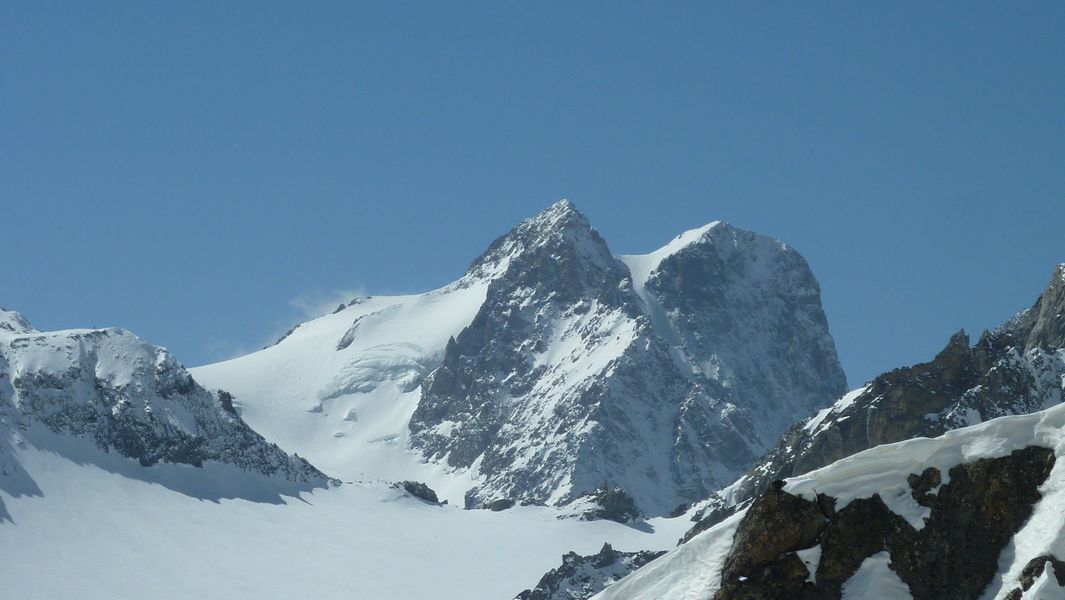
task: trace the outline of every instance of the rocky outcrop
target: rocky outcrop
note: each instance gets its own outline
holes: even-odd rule
[[[632,497],[627,494],[622,488],[599,488],[579,498],[575,505],[580,507],[579,519],[588,521],[595,520],[609,520],[621,523],[626,523],[638,520],[643,516]]]
[[[713,525],[727,514],[726,508],[744,504],[767,488],[772,481],[800,475],[875,446],[918,437],[934,437],[944,432],[1006,415],[1031,413],[1061,403],[1065,386],[1065,351],[1059,348],[1065,304],[1065,264],[1055,268],[1050,282],[1033,307],[996,329],[983,334],[974,346],[963,330],[955,334],[934,360],[882,374],[863,388],[845,396],[833,406],[790,428],[771,451],[731,487],[707,502],[696,516],[697,526],[686,538]]]
[[[722,571],[722,584],[715,599],[791,598],[837,599],[842,597],[842,587],[868,557],[883,551],[890,552],[891,567],[916,599],[977,599],[996,575],[999,554],[1032,513],[1034,504],[1041,498],[1039,488],[1054,466],[1054,453],[1046,448],[1031,446],[1003,457],[979,460],[950,468],[948,482],[932,492],[941,475],[930,469],[909,478],[914,500],[931,511],[920,530],[887,507],[879,495],[858,499],[838,508],[835,499],[820,494],[815,500],[793,496],[780,484],[762,494],[743,517]],[[796,551],[820,547],[816,573],[810,573]]]
[[[766,450],[787,425],[838,395],[846,386],[820,304],[820,288],[800,254],[781,243],[719,222],[684,235],[651,256],[615,257],[587,219],[565,200],[515,228],[472,264],[463,281],[490,280],[483,305],[470,325],[446,344],[441,364],[422,382],[422,396],[409,424],[412,445],[429,457],[459,468],[476,467],[485,480],[470,493],[469,505],[478,506],[499,497],[553,504],[567,504],[603,484],[624,489],[648,514],[664,514],[680,503],[699,499],[732,480]]]
[[[1055,555],[1041,555],[1031,560],[1023,569],[1020,578],[1021,586],[1013,589],[1005,596],[1006,600],[1020,600],[1028,590],[1032,588],[1038,578],[1042,576],[1048,564],[1052,566],[1056,584],[1061,588],[1065,588],[1065,561],[1061,561]]]
[[[426,484],[421,482],[407,480],[398,483],[394,485],[397,489],[401,489],[410,495],[421,500],[434,504],[441,504],[435,491]]]
[[[734,537],[734,551],[730,553],[723,568],[722,577],[725,581],[738,580],[775,562],[784,554],[816,545],[824,528],[826,519],[833,511],[834,500],[826,497],[811,502],[782,491],[784,482],[780,483],[751,506]]]
[[[484,508],[493,512],[500,512],[514,507],[516,503],[513,499],[496,499],[486,504]]]
[[[640,568],[663,554],[663,552],[642,551],[638,552],[621,552],[614,550],[609,544],[605,544],[598,554],[587,556],[580,556],[573,552],[564,555],[562,565],[550,571],[543,576],[535,588],[525,590],[516,596],[515,600],[585,600],[593,596],[624,576]]]

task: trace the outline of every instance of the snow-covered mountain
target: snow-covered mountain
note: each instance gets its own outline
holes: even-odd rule
[[[4,598],[48,599],[57,598],[391,598],[490,599],[507,597],[556,564],[558,556],[570,549],[589,554],[608,541],[621,547],[665,549],[684,529],[682,520],[655,519],[638,529],[606,520],[559,519],[559,509],[520,505],[501,512],[475,511],[425,502],[384,481],[337,485],[301,458],[288,455],[242,422],[228,393],[206,391],[165,351],[118,329],[40,332],[11,310],[0,312],[0,575]]]
[[[302,458],[289,455],[264,439],[239,418],[226,392],[207,392],[165,349],[151,345],[120,329],[83,329],[48,332],[38,331],[15,311],[0,310],[0,478],[21,470],[11,457],[12,446],[33,445],[62,453],[65,437],[86,438],[102,450],[137,460],[143,467],[162,462],[200,466],[209,461],[230,464],[242,470],[310,487],[328,485],[328,478]]]
[[[500,498],[562,505],[605,485],[622,487],[648,514],[663,514],[678,504],[703,497],[741,474],[794,421],[824,406],[846,389],[820,302],[818,285],[802,257],[784,243],[719,222],[684,233],[649,255],[616,256],[573,204],[563,200],[499,238],[455,283],[422,295],[361,298],[331,314],[298,326],[278,344],[244,357],[192,370],[199,382],[234,392],[243,418],[272,439],[341,477],[426,480],[446,498],[475,507]]]
[[[1065,467],[1059,459],[1065,450],[1065,265],[1059,266],[1036,304],[973,344],[959,332],[933,361],[884,374],[828,406],[845,387],[819,301],[818,286],[801,257],[783,243],[718,222],[684,233],[651,255],[616,256],[576,208],[562,201],[497,240],[457,282],[421,295],[361,298],[297,327],[269,349],[188,373],[169,353],[119,329],[40,332],[15,312],[0,309],[0,571],[11,597],[387,597],[502,598],[528,586],[524,598],[856,598],[1065,599]],[[677,518],[655,516],[728,483],[755,463],[739,480]],[[350,483],[339,484],[288,450],[298,452]],[[693,514],[701,519],[686,542],[660,556],[690,526]],[[434,500],[428,482],[449,505]],[[649,519],[627,524],[641,510]]]
[[[957,333],[932,361],[882,374],[866,385],[843,396],[839,401],[788,430],[775,447],[739,481],[718,493],[703,509],[703,522],[692,533],[707,528],[729,514],[729,507],[744,503],[766,489],[772,481],[802,474],[877,445],[919,437],[932,437],[954,429],[1006,415],[1031,413],[1062,403],[1065,386],[1065,279],[1065,264],[1056,267],[1046,288],[1033,305],[991,332],[985,332],[973,347],[964,332]]]

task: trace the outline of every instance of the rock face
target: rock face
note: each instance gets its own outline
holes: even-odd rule
[[[1025,340],[1024,351],[1029,351],[1037,348],[1052,349],[1065,347],[1065,275],[1065,263],[1056,267],[1048,285],[1034,306],[1017,317],[1008,327],[1020,338]]]
[[[605,544],[600,552],[590,556],[580,556],[572,552],[563,556],[562,566],[550,571],[543,576],[535,588],[522,591],[514,600],[586,600],[626,575],[642,567],[664,553],[645,551],[629,553],[616,551],[609,544]]]
[[[471,323],[446,345],[441,363],[424,379],[420,401],[409,424],[411,444],[432,459],[476,470],[485,480],[469,493],[468,504],[479,505],[499,497],[564,505],[604,485],[623,488],[649,514],[663,514],[683,502],[699,499],[735,478],[764,451],[790,423],[820,407],[846,387],[820,303],[818,284],[801,256],[781,242],[718,222],[684,234],[651,255],[614,257],[600,235],[570,203],[562,201],[503,236],[472,264],[463,280],[490,280],[484,302]]]
[[[789,429],[767,455],[739,481],[706,504],[699,523],[687,537],[704,530],[730,513],[724,509],[749,502],[773,481],[806,473],[871,447],[921,436],[930,437],[1005,415],[1033,413],[1062,402],[1065,385],[1065,351],[1055,344],[1063,344],[1063,321],[1065,313],[1065,264],[1055,268],[1050,283],[1031,309],[1024,311],[992,332],[985,332],[973,347],[963,330],[953,335],[944,349],[930,362],[896,370],[880,375],[862,389],[849,393],[831,407]]]
[[[435,491],[424,483],[413,481],[403,481],[396,486],[412,496],[433,504],[439,504],[439,499]]]
[[[928,486],[940,476],[927,471],[910,479],[914,499],[931,512],[920,530],[889,509],[878,495],[854,500],[837,510],[835,499],[821,495],[814,501],[790,495],[781,485],[757,498],[741,521],[722,572],[722,584],[715,599],[794,598],[841,599],[843,584],[853,576],[867,558],[884,551],[890,552],[890,566],[916,599],[974,599],[980,597],[997,572],[999,554],[1032,513],[1033,507],[1040,498],[1039,486],[1046,480],[1054,465],[1053,450],[1032,446],[1000,458],[978,460],[949,469],[949,481],[932,494]],[[820,547],[817,571],[812,575],[796,552]]]
[[[146,343],[126,331],[115,329],[39,332],[16,313],[0,310],[0,426],[18,432],[39,423],[56,433],[92,439],[102,449],[115,452],[149,466],[161,461],[201,466],[206,460],[233,464],[245,470],[297,482],[326,485],[330,480],[305,460],[288,455],[247,426],[236,413],[232,397],[224,392],[211,393],[198,385],[187,372],[166,350]]]

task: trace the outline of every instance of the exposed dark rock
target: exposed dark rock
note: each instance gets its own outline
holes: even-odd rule
[[[742,520],[734,537],[733,548],[723,566],[722,580],[727,581],[752,574],[757,570],[776,561],[782,556],[793,551],[810,547],[817,543],[825,526],[826,519],[817,503],[808,501],[778,489],[772,489],[756,500]]]
[[[621,523],[626,523],[638,520],[642,515],[631,496],[620,488],[600,488],[581,497],[593,501],[593,506],[580,514],[581,520],[609,520]]]
[[[497,499],[488,503],[485,508],[491,511],[497,512],[509,509],[515,506],[516,502],[512,499]]]
[[[889,540],[902,540],[912,542],[914,530],[903,518],[891,512],[878,494],[871,497],[853,501],[838,511],[828,524],[820,541],[822,549],[821,560],[816,576],[817,587],[823,597],[832,598],[840,597],[843,583],[855,573],[865,559],[887,547]]]
[[[516,600],[585,600],[598,593],[619,579],[652,561],[665,553],[646,551],[628,553],[616,551],[609,544],[605,544],[600,552],[590,556],[580,556],[573,552],[564,555],[562,566],[550,571],[543,576],[535,588],[525,590],[516,596]]]
[[[401,482],[396,486],[403,489],[410,495],[422,500],[435,504],[440,504],[437,494],[427,484],[420,482],[407,480]]]
[[[223,390],[218,390],[217,394],[220,404],[225,411],[230,414],[235,416],[238,414],[233,402],[234,398],[231,394]]]
[[[293,334],[296,329],[299,328],[300,324],[297,324],[290,329],[282,335],[272,344],[263,347],[263,349],[269,348],[278,344]]]
[[[369,315],[361,315],[354,320],[352,324],[342,337],[337,343],[336,350],[342,350],[347,348],[354,340],[356,334],[361,323],[367,316],[371,316],[376,313],[372,313]]]
[[[977,598],[996,573],[999,553],[1030,515],[1034,505],[1041,497],[1038,488],[1048,476],[1054,464],[1054,455],[1051,450],[1039,447],[1029,447],[1002,458],[981,460],[949,469],[949,483],[942,486],[938,494],[926,500],[933,513],[924,528],[916,535],[916,545],[900,540],[890,546],[893,567],[908,585],[916,598]]]
[[[915,600],[965,600],[978,598],[993,579],[1001,551],[1029,517],[1040,496],[1038,488],[1047,479],[1055,461],[1052,450],[1032,446],[1000,458],[982,459],[950,469],[948,482],[932,493],[940,474],[930,469],[908,478],[915,498],[932,511],[920,531],[889,510],[879,496],[856,500],[834,511],[832,498],[819,497],[817,502],[795,497],[777,487],[763,492],[740,522],[722,572],[722,586],[715,597],[719,600],[742,598],[785,598],[840,599],[843,584],[855,573],[865,559],[886,549],[891,555],[891,568],[909,588]],[[815,583],[807,582],[808,572],[794,551],[820,544],[822,550]],[[1028,587],[1054,557],[1040,557],[1026,567]]]
[[[941,475],[938,469],[933,467],[929,467],[919,475],[915,474],[911,474],[908,478],[908,483],[911,488],[911,495],[917,502],[923,506],[928,506],[932,499],[929,493],[941,484]]]
[[[1047,563],[1053,564],[1054,570],[1055,578],[1059,586],[1065,587],[1065,563],[1053,555],[1043,555],[1033,559],[1026,565],[1022,571],[1020,579],[1023,591],[1027,591],[1043,573]]]
[[[714,598],[732,600],[763,600],[796,599],[809,597],[816,598],[815,587],[807,581],[808,570],[796,553],[790,552],[782,555],[772,562],[752,568],[743,576],[724,581]]]

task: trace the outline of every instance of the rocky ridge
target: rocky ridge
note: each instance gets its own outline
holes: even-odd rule
[[[572,552],[565,554],[561,566],[546,573],[534,588],[525,590],[516,596],[514,600],[586,600],[626,575],[650,562],[665,553],[648,551],[632,552],[622,552],[615,550],[609,544],[605,544],[598,554],[587,556],[580,556]]]
[[[0,309],[0,428],[6,431],[5,437],[19,436],[39,423],[56,434],[92,439],[100,449],[138,460],[143,467],[163,462],[200,466],[207,460],[235,465],[241,469],[302,484],[327,485],[331,480],[302,458],[289,455],[251,429],[238,415],[231,396],[224,391],[210,392],[198,385],[187,371],[164,349],[154,346],[121,329],[84,329],[50,332],[39,332],[17,313]]]

